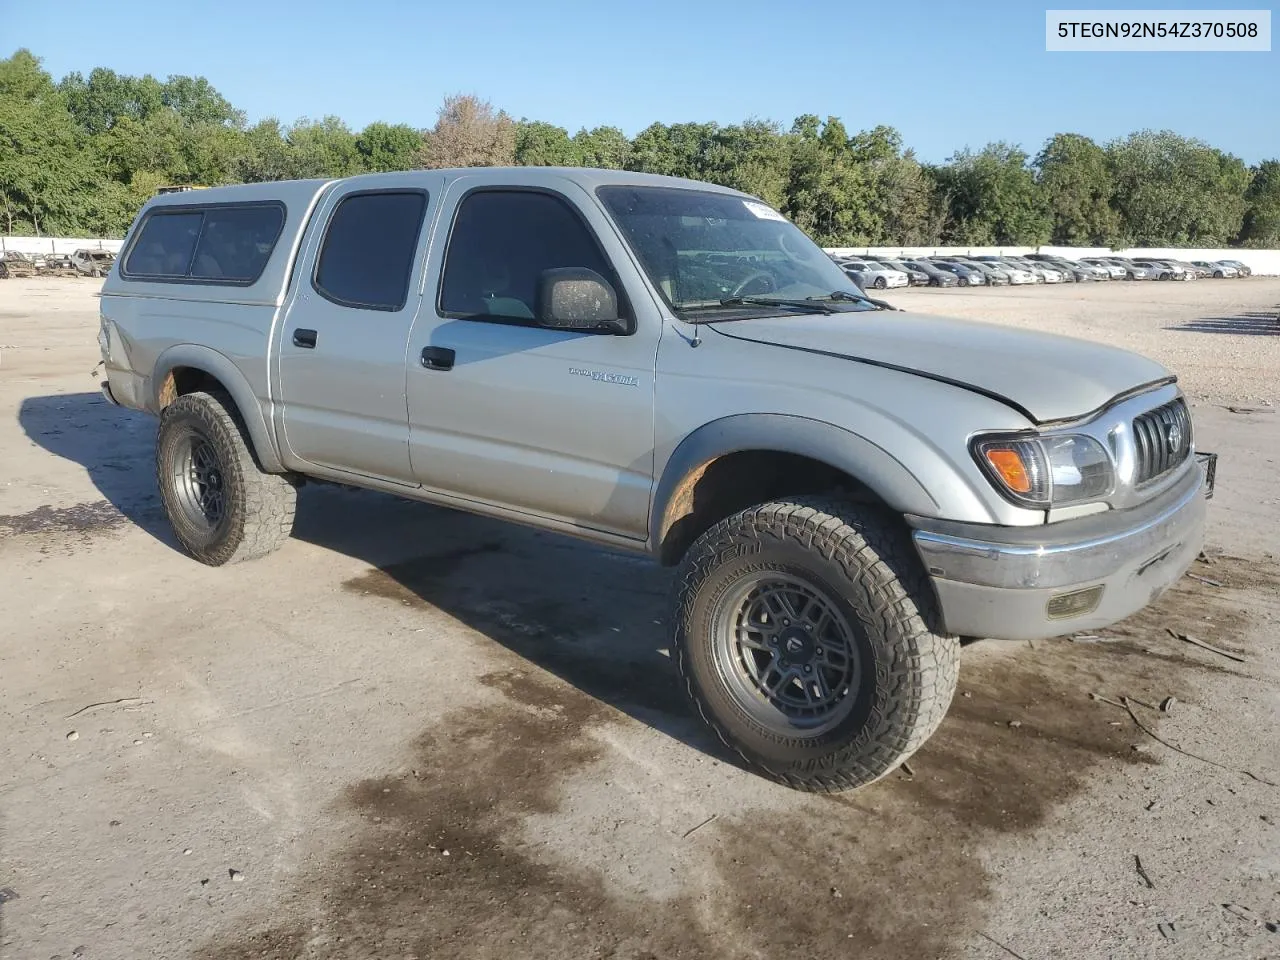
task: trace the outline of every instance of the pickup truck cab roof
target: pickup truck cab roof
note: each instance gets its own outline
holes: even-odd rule
[[[109,276],[102,289],[103,296],[140,296],[254,304],[282,305],[304,230],[320,200],[336,189],[369,191],[420,190],[440,198],[457,181],[477,186],[499,184],[503,186],[541,188],[561,193],[588,191],[604,185],[659,186],[722,193],[750,199],[746,194],[715,185],[653,174],[586,168],[527,167],[480,167],[367,174],[347,178],[295,180],[206,188],[199,191],[160,194],[150,199],[138,213],[120,257],[122,268]],[[262,271],[249,282],[231,284],[184,277],[178,290],[173,279],[149,278],[139,273],[130,277],[129,260],[140,237],[139,227],[150,215],[191,213],[219,207],[250,207],[257,204],[279,207],[283,216],[278,238]],[[443,205],[431,204],[433,217]]]

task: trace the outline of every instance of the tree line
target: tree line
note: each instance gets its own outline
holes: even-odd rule
[[[142,204],[165,184],[213,185],[408,169],[487,165],[572,165],[623,169],[694,178],[733,187],[760,196],[825,245],[1100,245],[1280,247],[1280,160],[1267,160],[1252,167],[1227,152],[1170,131],[1142,131],[1102,144],[1075,133],[1056,134],[1034,155],[1006,142],[959,150],[943,164],[922,163],[890,125],[851,133],[837,117],[800,116],[788,127],[755,118],[739,124],[655,123],[629,138],[615,126],[570,132],[547,122],[514,118],[473,96],[447,97],[431,129],[375,121],[357,132],[333,115],[286,125],[271,117],[252,124],[203,77],[126,76],[101,67],[55,80],[25,48],[0,63],[0,230],[9,234],[121,236]]]

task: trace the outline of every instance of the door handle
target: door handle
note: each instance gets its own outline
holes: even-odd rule
[[[455,361],[455,352],[452,348],[428,346],[421,351],[421,361],[423,368],[446,371],[452,369]]]
[[[309,349],[314,349],[317,343],[317,330],[298,328],[293,331],[292,338],[293,345],[297,347]]]

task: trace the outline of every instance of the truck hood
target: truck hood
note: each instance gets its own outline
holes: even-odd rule
[[[737,339],[842,358],[920,375],[968,389],[999,400],[1038,423],[1078,418],[1101,408],[1119,396],[1176,379],[1163,365],[1128,351],[1078,339],[978,322],[904,312],[852,311],[828,315],[794,315],[709,324],[717,333]]]

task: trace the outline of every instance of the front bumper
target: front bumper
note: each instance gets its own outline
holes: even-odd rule
[[[1145,607],[1182,577],[1203,546],[1206,501],[1211,494],[1216,460],[1211,456],[1188,468],[1183,479],[1156,500],[1129,510],[1107,512],[1038,527],[993,527],[909,517],[915,545],[936,589],[947,631],[955,635],[1007,639],[1042,639],[1111,625]]]

